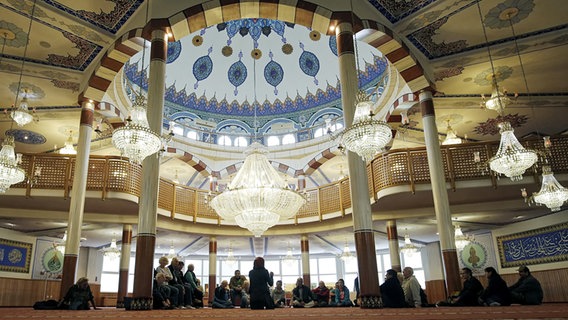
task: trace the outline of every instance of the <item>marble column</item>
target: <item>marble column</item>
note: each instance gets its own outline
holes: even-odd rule
[[[434,205],[441,248],[446,280],[446,295],[452,292],[461,290],[461,283],[459,275],[459,268],[454,237],[454,229],[452,223],[445,176],[438,132],[436,122],[432,93],[428,91],[422,91],[419,96],[421,111],[422,115],[428,162],[429,167]]]
[[[347,151],[347,159],[349,172],[353,213],[352,214],[359,275],[361,304],[362,308],[380,308],[380,293],[376,257],[376,253],[367,176],[366,165],[362,158],[354,152]],[[358,79],[354,49],[354,35],[351,23],[343,22],[336,27],[336,36],[338,51],[338,55],[343,113],[346,128],[351,126],[355,112],[356,96],[358,89]]]
[[[300,244],[301,250],[301,257],[302,275],[305,286],[306,285],[311,288],[310,266],[309,251],[309,240],[307,235],[302,235]]]
[[[400,253],[397,229],[396,220],[388,220],[386,226],[389,249],[391,264],[391,268],[398,272],[402,272],[401,268]]]
[[[142,187],[139,208],[138,231],[136,249],[136,261],[133,297],[130,308],[140,310],[152,310],[153,263],[155,250],[159,177],[159,158],[155,155],[150,155],[143,161],[142,176]],[[147,116],[150,129],[160,135],[162,131],[162,118],[164,102],[166,61],[167,55],[167,38],[165,30],[158,28],[151,32],[151,43],[148,88]]]
[[[212,236],[209,242],[209,278],[208,301],[208,306],[211,308],[214,297],[214,292],[216,287],[216,283],[217,249],[217,244],[216,237]]]
[[[131,251],[132,233],[132,225],[128,224],[124,224],[123,228],[121,246],[121,251],[119,271],[119,283],[117,295],[117,308],[124,308],[124,299],[128,292],[128,284],[129,268]]]
[[[93,130],[92,126],[94,117],[94,102],[90,100],[82,103],[78,144],[77,145],[77,153],[75,159],[75,170],[73,174],[73,185],[70,195],[70,205],[66,239],[62,278],[60,290],[60,298],[63,298],[70,287],[74,284],[75,280],[80,245],[81,231],[83,220],[89,158],[92,132]]]

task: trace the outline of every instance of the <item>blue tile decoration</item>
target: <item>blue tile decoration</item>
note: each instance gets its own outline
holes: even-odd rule
[[[3,257],[0,260],[0,271],[5,272],[30,273],[29,272],[31,261],[31,257],[32,249],[33,245],[30,243],[20,242],[7,239],[0,239],[0,257]]]
[[[243,37],[250,36],[253,41],[254,48],[258,48],[258,41],[261,35],[267,36],[274,32],[281,36],[283,42],[286,43],[285,34],[285,28],[288,27],[293,28],[294,26],[278,20],[276,20],[261,18],[256,19],[250,18],[245,19],[233,20],[227,22],[221,23],[217,25],[217,29],[219,32],[226,31],[228,39],[226,44],[231,46],[232,38],[238,34]]]
[[[234,92],[235,96],[238,94],[238,87],[246,80],[247,76],[247,68],[241,60],[243,56],[242,50],[238,56],[240,59],[231,65],[228,71],[228,80],[235,88]]]
[[[337,47],[336,36],[330,36],[329,39],[329,46],[332,52],[335,56],[338,56],[338,51]]]
[[[303,51],[299,58],[299,64],[300,68],[305,74],[310,76],[314,78],[314,82],[317,86],[318,82],[316,76],[319,71],[320,67],[319,60],[316,55],[311,52],[304,50],[304,46],[303,43],[300,43],[300,47]]]
[[[38,133],[31,131],[23,129],[8,129],[5,134],[8,135],[13,136],[15,141],[18,142],[26,144],[43,144],[47,142],[46,138],[42,135]]]
[[[499,255],[502,268],[514,267],[522,265],[530,265],[564,261],[568,261],[568,222],[560,224],[519,233],[503,236],[497,236],[497,242],[499,251]]]
[[[175,41],[173,42],[168,42],[167,55],[167,61],[166,61],[168,64],[174,62],[180,55],[182,50],[182,46],[180,41]]]
[[[284,71],[281,65],[273,60],[274,55],[270,51],[269,56],[271,60],[265,67],[264,72],[264,77],[267,82],[274,87],[274,94],[277,95],[278,93],[277,86],[282,82],[284,75]]]
[[[213,62],[209,55],[210,55],[212,51],[212,46],[208,50],[208,55],[203,56],[199,58],[194,62],[193,67],[193,74],[197,81],[194,85],[194,89],[198,89],[199,82],[207,78],[211,73],[213,69]]]
[[[388,20],[394,24],[434,2],[435,0],[421,0],[403,1],[399,0],[395,1],[391,0],[367,0],[372,5],[384,15]]]

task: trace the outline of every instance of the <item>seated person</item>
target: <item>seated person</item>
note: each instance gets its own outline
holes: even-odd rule
[[[395,270],[389,269],[386,273],[385,278],[385,282],[380,285],[380,289],[381,297],[383,302],[383,306],[387,308],[401,308],[406,307],[406,304],[404,292]]]
[[[194,272],[194,268],[195,268],[193,264],[189,264],[183,278],[186,284],[187,284],[191,287],[193,300],[191,305],[197,308],[203,307],[203,288],[199,289],[199,280],[196,276]],[[179,264],[183,266],[183,262],[180,261]]]
[[[214,294],[214,298],[212,303],[212,307],[215,308],[233,308],[233,304],[230,297],[230,291],[228,287],[228,283],[225,279],[221,283],[221,285],[216,288]]]
[[[199,279],[196,279],[197,288],[194,291],[194,306],[197,308],[203,308],[204,306],[203,301],[204,293],[204,289],[202,285],[201,284]]]
[[[232,301],[236,301],[237,296],[242,299],[242,294],[243,286],[244,282],[248,279],[243,275],[241,275],[240,270],[235,270],[234,275],[230,280],[229,285],[231,296]],[[241,302],[241,307],[242,305],[242,300]]]
[[[315,306],[315,302],[310,288],[303,284],[303,278],[299,277],[297,280],[296,285],[292,292],[293,295],[292,300],[292,306],[298,308],[304,308],[302,307],[309,308]]]
[[[418,308],[422,306],[422,303],[420,293],[421,287],[418,281],[414,275],[413,267],[405,267],[402,272],[403,276],[402,285],[406,303],[410,307],[414,307]]]
[[[274,303],[275,307],[279,307],[281,308],[286,306],[286,293],[282,286],[282,282],[283,281],[279,280],[276,282],[276,286],[271,292],[271,297]]]
[[[462,268],[460,272],[460,277],[464,280],[463,284],[463,288],[458,295],[449,297],[448,301],[444,302],[444,301],[437,303],[437,306],[479,306],[478,298],[483,290],[483,286],[482,285],[477,278],[473,277],[471,269],[467,268]]]
[[[171,291],[168,286],[164,285],[165,281],[165,275],[161,273],[157,273],[153,289],[153,309],[172,309],[175,307],[171,304],[170,299]]]
[[[184,289],[183,285],[177,284],[175,279],[167,265],[169,261],[167,257],[164,256],[159,259],[159,266],[155,268],[154,272],[155,276],[160,273],[164,274],[165,280],[164,285],[168,286],[171,292],[170,300],[172,304],[176,307],[185,309],[184,302]]]
[[[331,301],[330,305],[332,306],[341,307],[350,307],[354,305],[350,299],[349,289],[344,285],[344,281],[343,279],[339,279],[337,283],[337,287],[334,289],[335,295],[334,293],[335,297],[334,301]]]
[[[480,297],[480,303],[486,306],[499,306],[503,305],[506,306],[511,304],[511,296],[506,283],[492,266],[485,268],[485,275],[488,281],[488,285],[483,292]]]
[[[329,304],[330,295],[330,291],[325,285],[324,281],[319,281],[319,286],[314,289],[311,291],[315,294],[316,300],[316,306],[321,307],[327,307]]]
[[[543,297],[543,291],[541,285],[538,280],[531,275],[529,268],[525,266],[521,266],[518,270],[519,276],[519,280],[513,285],[508,288],[511,294],[512,303],[524,304],[529,305],[538,305],[542,303]]]
[[[90,301],[92,305],[94,310],[98,310],[95,304],[94,297],[91,290],[88,282],[88,278],[82,276],[67,292],[65,296],[59,304],[62,308],[67,305],[69,310],[90,310],[89,301]]]

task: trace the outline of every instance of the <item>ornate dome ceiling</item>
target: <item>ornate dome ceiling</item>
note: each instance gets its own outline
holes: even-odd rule
[[[254,127],[264,128],[278,119],[294,123],[295,130],[313,125],[322,114],[321,109],[328,109],[337,115],[341,115],[339,76],[335,36],[327,36],[302,26],[269,19],[242,19],[219,24],[213,27],[203,29],[168,45],[165,115],[172,120],[187,122],[197,118],[218,124],[217,129],[223,126],[224,122],[240,123],[243,130],[251,132]],[[388,64],[381,53],[367,44],[359,42],[357,46],[360,87],[371,90],[382,79]],[[123,70],[133,85],[140,84],[142,52],[134,56]],[[148,67],[149,53],[146,52],[144,66]],[[258,121],[256,125],[252,121],[256,113]],[[148,86],[145,79],[143,86]]]

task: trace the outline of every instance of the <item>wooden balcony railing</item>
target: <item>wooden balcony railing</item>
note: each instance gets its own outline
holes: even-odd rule
[[[394,150],[378,156],[367,166],[369,190],[369,197],[376,197],[378,192],[390,187],[407,185],[413,193],[417,184],[430,184],[430,178],[425,147],[412,149]],[[87,191],[101,191],[102,198],[108,198],[110,191],[140,196],[142,179],[142,170],[140,166],[132,164],[126,159],[113,156],[90,156],[87,182]],[[36,166],[41,167],[41,175],[35,182],[27,181],[11,186],[14,188],[26,188],[26,195],[30,196],[34,189],[50,189],[63,190],[66,198],[72,186],[75,158],[69,156],[50,154],[25,154],[21,166],[31,178]],[[481,171],[473,160],[473,153],[479,150],[482,162],[486,162],[498,149],[498,142],[473,143],[441,147],[446,180],[455,191],[457,181],[489,179],[495,188],[498,182],[495,176]],[[158,207],[171,213],[172,218],[181,215],[191,217],[193,221],[208,219],[212,223],[218,223],[220,218],[207,203],[208,190],[203,190],[176,184],[166,179],[160,179]],[[295,219],[314,217],[324,220],[327,214],[340,212],[344,214],[346,208],[351,208],[349,178],[308,190],[309,200],[300,210]],[[568,173],[568,137],[552,138],[553,145],[549,158],[554,173]],[[542,140],[532,140],[523,142],[526,147],[543,151]],[[532,170],[527,170],[526,176],[538,174]]]

